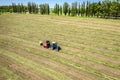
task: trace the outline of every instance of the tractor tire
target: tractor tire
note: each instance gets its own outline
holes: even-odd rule
[[[54,47],[51,47],[52,50],[54,50]]]

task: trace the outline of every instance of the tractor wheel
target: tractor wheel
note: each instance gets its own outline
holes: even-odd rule
[[[52,50],[54,50],[54,47],[51,47]]]

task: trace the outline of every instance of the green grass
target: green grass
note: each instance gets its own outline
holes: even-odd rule
[[[4,79],[13,80],[21,80],[21,78],[17,75],[15,74],[11,71],[5,67],[2,67],[0,64],[0,73],[6,78]]]
[[[18,63],[14,63],[16,64],[19,63],[25,66],[26,66],[27,69],[31,69],[31,71],[35,72],[44,73],[42,74],[36,74],[34,75],[39,76],[35,78],[51,79],[50,80],[54,79],[55,80],[77,80],[82,79],[86,80],[90,79],[103,80],[119,80],[120,78],[120,73],[119,75],[120,69],[120,53],[119,55],[120,49],[120,41],[119,43],[120,37],[120,24],[120,20],[103,19],[89,18],[85,18],[57,16],[53,16],[28,14],[2,14],[0,17],[0,54],[4,55],[5,56],[10,58],[8,59],[13,59]],[[47,40],[45,39],[49,40],[58,42],[58,43],[62,48],[63,49],[59,52],[53,51],[49,49],[43,49],[45,48],[39,46],[39,40]],[[18,80],[19,78],[24,80],[25,79],[23,73],[19,73],[22,75],[18,75],[14,73],[15,72],[10,69],[8,71],[7,66],[0,65],[0,69],[1,71],[7,79],[14,79]],[[23,55],[29,53],[30,53],[39,57],[39,56],[45,59],[44,60],[48,60],[48,66],[47,67],[43,60],[38,59],[41,62],[36,62],[34,57],[27,55],[31,57],[28,57]],[[58,65],[61,67],[56,67],[53,65]],[[26,73],[27,76],[34,76],[31,74],[27,75]],[[51,64],[49,64],[53,62],[50,62],[52,61],[56,63]],[[25,69],[22,65],[21,68]],[[46,78],[41,76],[47,76]],[[26,79],[30,79],[29,77]],[[4,63],[7,65],[9,64]],[[29,73],[29,71],[26,72]]]
[[[71,66],[77,69],[85,71],[89,73],[95,74],[96,75],[100,77],[102,77],[109,80],[115,79],[113,80],[119,80],[119,79],[109,76],[106,75],[93,69],[87,67],[79,64],[75,63],[63,58],[57,57],[47,53],[47,54],[43,52],[39,53],[41,52],[32,48],[27,48],[23,46],[22,47],[20,46],[15,46],[15,44],[11,44],[9,43],[8,44],[12,46],[10,47],[13,47],[18,48],[31,53],[37,54],[37,55],[45,57],[53,60],[61,63],[66,65]],[[108,65],[109,67],[118,68],[119,70],[120,67],[117,65],[113,65],[109,63],[103,61],[99,61],[98,59],[87,57],[87,58],[83,56],[84,57],[79,57],[81,58],[95,62],[100,63],[102,63],[104,65]],[[28,43],[29,41],[27,41],[27,42],[23,40],[23,43],[25,42]],[[9,54],[13,57],[16,57],[14,55],[16,54],[13,55]],[[16,40],[18,40],[22,41],[22,40],[16,38]],[[26,63],[27,61],[21,62],[24,63],[25,62],[26,64],[28,63]],[[30,45],[35,43],[31,42],[30,42],[31,44]],[[22,60],[18,60],[21,61],[25,59],[20,59]],[[17,58],[17,60],[19,56],[20,57],[19,55]],[[43,69],[42,69],[43,71],[45,70]],[[7,53],[6,55],[8,55]],[[33,63],[35,63],[34,61]],[[28,66],[30,66],[29,64]]]
[[[6,53],[2,55],[5,55],[12,58],[18,62],[22,63],[22,64],[30,67],[34,70],[39,71],[46,74],[51,77],[55,79],[56,80],[56,79],[59,80],[71,80],[69,78],[64,76],[60,73],[59,72],[55,72],[55,71],[45,67],[40,64],[38,64],[34,62],[31,60],[29,60],[23,57],[19,56],[14,53],[7,51],[6,51],[2,49],[0,49],[1,51],[1,53]],[[14,79],[14,75],[12,78]],[[28,48],[27,50],[29,50]],[[41,52],[41,54],[42,54],[42,53]],[[10,77],[11,77],[11,76],[10,75]]]
[[[67,49],[65,52],[65,50],[61,52],[71,56],[75,56],[81,59],[83,59],[94,62],[108,66],[112,68],[120,69],[120,66],[116,64],[106,61],[104,61],[94,57],[92,57],[81,55],[74,54],[74,52],[73,51],[69,51],[68,53]],[[12,46],[13,47],[20,48],[28,50],[27,51],[33,50],[28,48],[26,49],[27,48],[25,47],[21,46],[23,47],[19,46],[18,45],[17,47],[15,41],[19,42],[17,41],[20,41],[22,43],[26,43],[30,45],[34,45],[37,46],[40,44],[33,42],[29,41],[17,38],[11,37],[11,39],[16,40],[14,41],[9,43],[8,42],[6,43]],[[116,58],[119,58],[120,56],[116,56]],[[3,43],[5,43],[4,40]],[[33,51],[32,53],[34,53]],[[13,44],[11,44],[11,43],[12,43]],[[114,57],[113,56],[113,58],[114,58]]]

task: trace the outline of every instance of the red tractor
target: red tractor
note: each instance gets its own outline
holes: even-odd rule
[[[44,41],[40,41],[39,44],[45,48],[50,48],[50,41],[48,40]]]

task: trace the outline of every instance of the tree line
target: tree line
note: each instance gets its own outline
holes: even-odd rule
[[[72,16],[79,16],[94,17],[120,17],[120,0],[102,0],[104,1],[94,2],[84,1],[81,3],[77,2],[73,2],[72,4],[67,3],[69,2],[64,2],[64,4],[62,5],[60,5],[56,3],[54,7],[55,8],[50,8],[49,4],[45,3],[46,4],[41,4],[39,5],[33,2],[28,2],[28,4],[26,5],[21,4],[23,3],[17,3],[19,4],[12,3],[12,5],[8,6],[0,6],[0,12],[2,13],[6,12],[15,13],[24,13],[29,12],[31,14],[40,14],[44,15],[45,14],[50,15],[48,14],[53,13],[59,16],[59,15]]]

